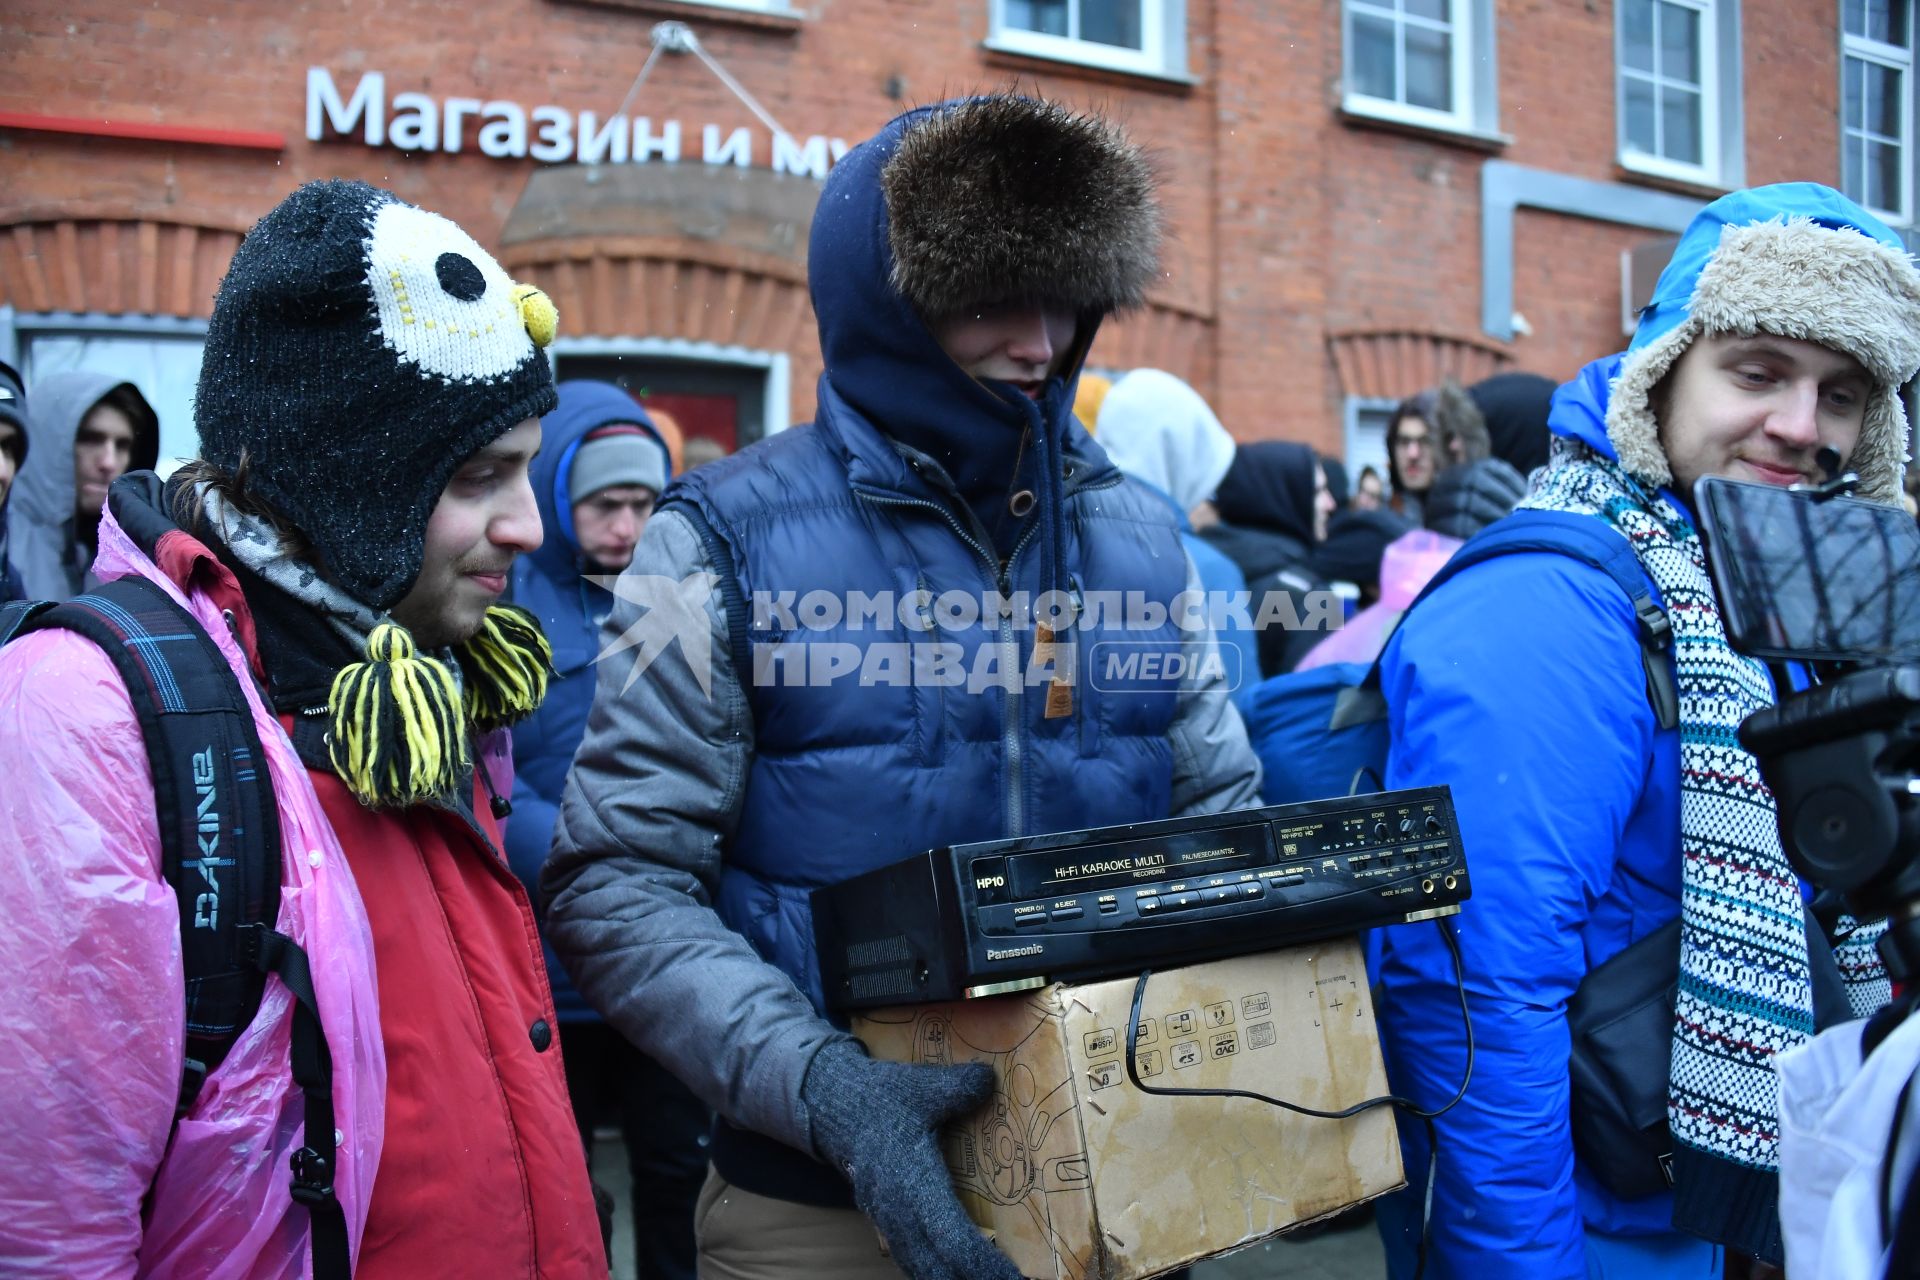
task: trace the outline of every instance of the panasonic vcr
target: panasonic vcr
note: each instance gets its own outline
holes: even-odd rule
[[[1448,788],[1433,787],[937,848],[812,893],[813,915],[825,994],[838,1008],[853,1009],[994,994],[1066,979],[1090,979],[1292,945],[1384,925],[1454,914],[1470,891]]]

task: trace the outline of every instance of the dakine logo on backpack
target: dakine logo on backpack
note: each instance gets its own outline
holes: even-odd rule
[[[219,793],[215,773],[213,748],[207,747],[192,756],[192,780],[198,800],[196,810],[199,858],[189,861],[184,865],[199,872],[204,882],[204,891],[197,895],[193,926],[203,929],[218,929],[220,886],[215,872],[217,868],[233,865],[233,860],[219,858],[220,817],[217,807]]]

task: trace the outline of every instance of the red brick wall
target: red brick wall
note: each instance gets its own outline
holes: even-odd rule
[[[703,42],[795,135],[835,134],[857,142],[906,104],[1010,82],[1112,113],[1152,148],[1164,172],[1171,232],[1159,301],[1206,324],[1188,372],[1241,437],[1290,436],[1337,448],[1342,390],[1326,345],[1329,332],[1402,328],[1464,338],[1480,337],[1480,171],[1489,151],[1347,122],[1339,116],[1340,24],[1337,6],[1320,0],[1188,0],[1188,56],[1196,87],[1169,86],[984,53],[988,1],[800,0],[810,16],[788,31],[694,17]],[[0,15],[0,111],[282,131],[290,141],[282,154],[0,131],[0,223],[52,217],[128,217],[242,228],[305,178],[361,177],[450,216],[493,245],[533,165],[477,155],[416,154],[304,138],[305,69],[324,65],[347,93],[365,68],[385,71],[389,89],[613,112],[645,57],[655,12],[538,0],[361,0],[351,6],[168,0],[166,12],[105,0],[14,0]],[[1497,25],[1502,159],[1598,181],[1632,181],[1614,163],[1613,7],[1605,0],[1499,0]],[[1837,179],[1837,22],[1832,5],[1793,0],[1744,0],[1747,171],[1750,180]],[[1534,328],[1509,348],[1516,364],[1560,377],[1618,344],[1618,251],[1652,233],[1526,210],[1515,225],[1515,306]],[[692,56],[664,56],[631,111],[683,122],[686,152],[697,163],[699,125],[753,122]],[[809,412],[817,351],[793,351],[795,413]]]

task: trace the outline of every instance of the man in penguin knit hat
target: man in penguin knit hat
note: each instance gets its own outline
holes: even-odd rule
[[[161,875],[155,792],[128,688],[102,649],[72,630],[32,630],[0,650],[0,886],[4,899],[1,1082],[8,1100],[8,1156],[0,1165],[0,1270],[9,1275],[278,1276],[300,1274],[360,1276],[606,1276],[607,1261],[567,1090],[534,914],[499,849],[511,777],[504,726],[533,710],[544,693],[548,647],[528,614],[496,604],[516,559],[540,546],[541,526],[527,472],[556,396],[545,352],[556,318],[543,293],[517,284],[457,225],[362,183],[331,181],[303,185],[255,226],[238,249],[215,302],[195,405],[203,452],[168,480],[134,472],[111,488],[93,571],[105,582],[137,575],[186,608],[229,666],[250,709],[280,842],[277,932],[305,951],[332,1076],[330,1131],[306,1132],[295,1071],[304,1048],[289,981],[270,977],[247,1029],[193,1090],[182,1089],[183,1039],[183,931],[196,925]],[[208,792],[201,804],[221,839],[236,840],[227,797]],[[234,875],[222,845],[201,840],[203,875]],[[188,662],[181,635],[155,635],[151,645]]]
[[[1104,315],[1142,302],[1155,270],[1160,218],[1150,166],[1114,124],[1033,98],[984,96],[908,111],[838,162],[812,222],[808,276],[825,362],[814,421],[682,476],[668,488],[618,592],[595,706],[566,791],[545,878],[550,938],[584,995],[631,1040],[677,1073],[720,1114],[698,1220],[703,1277],[1011,1277],[1017,1274],[962,1212],[936,1140],[938,1126],[991,1096],[987,1069],[876,1063],[828,1012],[813,949],[809,891],[936,845],[1222,810],[1257,803],[1257,767],[1221,679],[1092,681],[1078,654],[1104,638],[1212,647],[1210,633],[1181,633],[1165,608],[1197,581],[1166,501],[1124,478],[1071,414],[1080,367]],[[1076,609],[1096,592],[1162,606],[1149,626]],[[694,627],[619,653],[620,639],[685,614]],[[846,605],[793,614],[780,603],[802,598]],[[855,595],[888,602],[879,621],[853,607]]]
[[[1777,695],[1767,666],[1730,648],[1691,503],[1703,476],[1784,486],[1823,481],[1819,451],[1835,449],[1868,500],[1897,503],[1909,432],[1900,390],[1920,366],[1920,273],[1894,233],[1835,190],[1797,182],[1734,192],[1708,205],[1684,232],[1626,351],[1592,363],[1553,397],[1551,456],[1521,508],[1562,512],[1630,545],[1661,612],[1656,626],[1605,571],[1565,554],[1508,554],[1474,564],[1416,608],[1383,653],[1381,679],[1390,707],[1389,787],[1450,784],[1476,888],[1457,924],[1477,1049],[1465,1098],[1441,1119],[1428,1274],[1443,1277],[1719,1276],[1782,1262],[1777,1055],[1887,1000],[1888,984],[1872,945],[1882,925],[1839,929],[1830,945],[1781,849],[1775,800],[1735,731]],[[1597,1145],[1569,1073],[1569,1000],[1612,959],[1644,939],[1678,987],[1671,1018],[1656,1014],[1648,1037],[1616,1041],[1619,1057],[1645,1065],[1644,1096],[1666,1099],[1667,1156],[1630,1163],[1631,1142]],[[1384,930],[1382,1032],[1394,1091],[1431,1108],[1454,1094],[1468,1060],[1451,957],[1431,924]],[[1421,1207],[1416,1186],[1380,1209],[1394,1275],[1413,1270]],[[1409,1174],[1428,1167],[1424,1134],[1402,1128]],[[1665,678],[1678,699],[1648,695]]]

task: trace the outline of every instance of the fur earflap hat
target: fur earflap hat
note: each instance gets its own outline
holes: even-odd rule
[[[1641,319],[1611,392],[1606,418],[1607,434],[1626,471],[1652,486],[1667,486],[1673,479],[1649,395],[1698,336],[1767,334],[1818,343],[1857,359],[1874,381],[1859,439],[1849,463],[1861,480],[1861,497],[1896,503],[1907,453],[1908,423],[1899,390],[1920,368],[1920,273],[1895,234],[1841,193],[1817,184],[1794,182],[1735,192],[1708,205],[1685,231]]]
[[[194,406],[204,459],[232,473],[246,456],[249,487],[288,519],[314,546],[325,573],[356,600],[383,612],[405,595],[421,569],[427,520],[452,474],[464,460],[518,423],[551,412],[557,400],[546,354],[558,318],[543,292],[513,282],[493,258],[454,223],[361,182],[318,181],[301,186],[259,222],[241,244],[216,297]]]
[[[1033,97],[996,95],[960,100],[929,112],[905,134],[881,175],[892,261],[892,285],[926,320],[1004,301],[1056,301],[1083,313],[1100,313],[1140,306],[1157,269],[1161,224],[1152,168],[1144,153],[1112,122]]]

